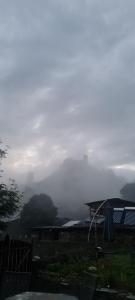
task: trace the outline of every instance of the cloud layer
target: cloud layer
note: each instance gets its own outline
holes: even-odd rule
[[[0,118],[1,138],[11,146],[9,158],[7,163],[9,172],[18,174],[33,169],[38,173],[47,174],[60,162],[68,156],[79,157],[87,152],[91,161],[119,171],[124,174],[135,173],[135,96],[135,1],[105,0],[75,0],[71,1],[67,0],[23,0],[0,0]]]

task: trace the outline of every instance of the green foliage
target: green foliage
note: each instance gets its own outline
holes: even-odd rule
[[[100,260],[98,264],[98,270],[99,282],[100,286],[104,286],[105,287],[109,286],[112,288],[116,288],[130,290],[134,290],[135,274],[135,264],[132,264],[131,258],[130,255],[126,254],[120,254],[118,255],[114,255],[110,257],[104,257],[106,258]]]
[[[99,287],[105,287],[116,288],[122,290],[126,290],[130,291],[135,292],[135,285],[134,287],[135,279],[135,262],[133,263],[129,254],[121,252],[121,253],[116,255],[106,256],[102,258],[97,261],[93,259],[88,256],[77,257],[77,258],[70,256],[64,261],[59,259],[52,263],[48,264],[46,270],[51,278],[52,277],[56,279],[61,278],[65,279],[67,282],[78,281],[78,282],[85,278],[87,279],[90,278],[92,273],[96,274],[98,279],[97,283]],[[96,267],[96,271],[91,271],[89,267]],[[68,252],[67,255],[68,257]]]
[[[2,228],[3,221],[2,223],[4,217],[8,217],[13,214],[17,211],[20,205],[20,201],[21,197],[22,196],[18,190],[14,180],[10,180],[8,185],[2,182],[0,184],[0,224]],[[2,163],[2,159],[7,157],[7,147],[4,147],[2,143],[0,141],[0,164]],[[1,170],[1,175],[3,171],[4,170]],[[2,178],[2,175],[1,176]]]
[[[54,205],[52,200],[48,195],[44,194],[39,194],[41,195],[34,195],[27,204],[24,205],[21,215],[21,221],[24,226],[29,227],[44,226],[48,225],[53,225],[56,219],[57,213],[57,209]]]
[[[10,185],[8,186],[5,184],[1,183],[0,186],[0,217],[7,217],[11,215],[17,211],[19,207],[19,203],[21,196],[21,195],[17,189],[17,187],[14,181],[11,181]]]

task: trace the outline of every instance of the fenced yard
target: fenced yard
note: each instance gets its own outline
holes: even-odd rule
[[[4,299],[7,297],[27,290],[29,286],[30,282],[31,275],[32,253],[32,244],[24,241],[16,240],[5,239],[4,241],[0,241],[0,299]]]

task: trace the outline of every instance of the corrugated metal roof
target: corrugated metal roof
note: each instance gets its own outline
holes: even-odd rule
[[[61,226],[64,227],[70,227],[76,225],[80,223],[80,220],[77,220],[75,221],[72,220],[68,222]]]
[[[91,222],[93,220],[93,224],[96,224],[94,223],[98,224],[102,224],[104,221],[104,216],[99,216],[94,219],[94,221],[92,217],[90,218],[85,219],[81,220],[80,221],[79,225],[81,226],[82,225],[89,225]]]
[[[100,216],[102,217],[95,218],[93,224],[102,224],[103,223],[105,219],[104,216]]]
[[[81,226],[89,225],[93,218],[89,219],[91,218],[85,218],[87,219],[78,220],[74,221],[72,220],[64,224],[63,227],[70,227],[78,225]],[[104,221],[104,216],[99,216],[93,220],[93,224],[102,224]]]
[[[89,206],[94,208],[97,207],[104,202],[105,202],[105,205],[108,201],[114,209],[115,206],[116,207],[123,207],[127,206],[128,207],[130,206],[135,207],[135,202],[126,200],[119,198],[109,198],[111,199],[107,199],[101,200],[93,201],[86,203],[85,204]]]

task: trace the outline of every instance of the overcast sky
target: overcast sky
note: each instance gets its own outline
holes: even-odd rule
[[[9,157],[7,162],[9,173],[13,173],[19,176],[31,169],[46,175],[52,170],[64,159],[70,156],[78,158],[85,154],[89,154],[89,160],[97,164],[112,168],[125,175],[135,177],[135,0],[117,0],[14,0],[0,0],[0,135],[4,142],[10,146]]]

